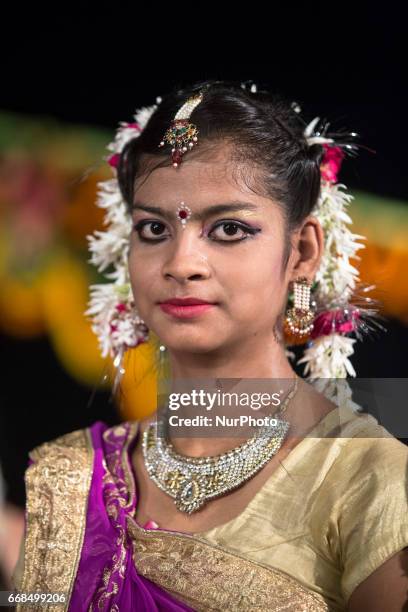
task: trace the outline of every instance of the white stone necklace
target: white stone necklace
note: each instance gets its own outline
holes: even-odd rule
[[[198,510],[210,500],[235,489],[255,475],[271,458],[280,448],[290,426],[288,422],[277,417],[283,414],[289,402],[297,392],[298,378],[296,375],[295,384],[274,417],[275,422],[261,427],[256,435],[237,447],[220,455],[205,457],[192,457],[181,455],[175,452],[171,443],[157,435],[157,429],[163,427],[163,421],[151,422],[143,434],[143,456],[148,475],[159,488],[174,499],[174,503],[180,511],[190,514]]]

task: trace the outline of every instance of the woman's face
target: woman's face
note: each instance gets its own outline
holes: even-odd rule
[[[228,161],[226,150],[219,149],[204,158],[186,155],[182,163],[177,169],[171,166],[154,170],[146,180],[143,176],[136,182],[133,213],[133,229],[130,243],[129,266],[130,278],[136,306],[143,320],[169,350],[196,353],[229,350],[249,340],[265,340],[273,335],[274,325],[286,302],[288,282],[282,269],[282,260],[284,249],[284,223],[280,208],[271,199],[257,195],[232,175],[237,165]],[[213,306],[188,318],[178,316],[159,304],[168,299],[191,297],[211,302]],[[193,212],[184,227],[177,216],[177,208],[183,201]],[[139,207],[160,207],[161,212],[150,212]],[[226,210],[210,210],[222,205]],[[239,205],[243,210],[235,210],[232,205]]]

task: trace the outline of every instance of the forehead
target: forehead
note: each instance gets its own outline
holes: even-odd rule
[[[171,165],[150,170],[148,164],[146,173],[135,180],[134,199],[140,201],[149,201],[164,205],[169,202],[175,203],[182,199],[199,207],[209,203],[215,203],[223,201],[237,201],[241,200],[253,203],[262,208],[271,205],[271,199],[262,195],[262,186],[259,169],[232,160],[227,149],[222,147],[211,150],[205,155],[193,155],[191,151],[187,153],[179,167],[175,168]]]

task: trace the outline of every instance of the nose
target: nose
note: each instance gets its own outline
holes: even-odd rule
[[[209,278],[210,272],[207,257],[203,251],[203,246],[197,234],[197,230],[191,225],[180,231],[170,247],[168,256],[163,266],[163,276],[167,279],[172,278],[181,283],[191,280],[197,280]]]

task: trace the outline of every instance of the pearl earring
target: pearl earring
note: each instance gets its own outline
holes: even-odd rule
[[[293,282],[294,296],[294,306],[286,312],[285,323],[285,331],[290,338],[293,339],[293,344],[305,342],[313,328],[314,311],[310,309],[310,292],[312,283],[310,283],[306,277],[299,277]]]

